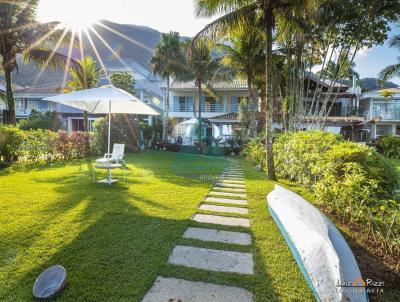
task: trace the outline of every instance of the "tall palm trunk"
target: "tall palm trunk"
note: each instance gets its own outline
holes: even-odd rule
[[[166,100],[165,109],[163,123],[163,134],[162,139],[165,144],[167,142],[168,130],[168,126],[169,108],[169,104],[170,86],[170,77],[168,74],[167,79],[167,83]]]
[[[15,125],[16,123],[16,117],[15,104],[13,92],[12,87],[12,79],[11,72],[12,72],[11,68],[7,63],[7,65],[3,67],[4,71],[6,86],[6,93],[7,103],[8,113],[6,116],[5,124],[10,124]]]
[[[257,113],[258,102],[257,97],[253,88],[251,75],[248,74],[247,78],[247,82],[248,86],[249,94],[251,102],[250,108],[251,122],[251,127],[250,131],[251,131],[250,135],[253,137],[255,136],[257,119],[256,113]]]
[[[83,130],[84,132],[88,132],[89,131],[88,122],[88,113],[89,112],[85,111],[83,113]]]
[[[201,116],[202,110],[201,105],[202,105],[201,103],[202,99],[201,101],[202,87],[201,89],[202,82],[200,81],[198,81],[199,102],[199,115],[198,113],[199,118],[199,122],[198,137],[198,150],[199,154],[202,154],[202,123]]]
[[[274,111],[273,88],[273,71],[272,48],[272,35],[273,21],[272,10],[271,6],[267,4],[264,9],[266,20],[265,26],[266,32],[266,91],[267,105],[266,128],[266,150],[267,172],[267,178],[270,180],[277,180],[275,171],[273,151],[273,117]]]

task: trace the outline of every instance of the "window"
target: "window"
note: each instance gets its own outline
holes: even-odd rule
[[[400,136],[400,125],[396,125],[396,135],[399,136]]]
[[[186,111],[186,105],[185,98],[184,96],[180,96],[179,99],[179,111],[182,112]]]
[[[393,134],[393,129],[392,125],[377,125],[376,128],[376,136],[390,135]]]
[[[222,135],[228,135],[226,136],[232,135],[232,125],[222,125]]]

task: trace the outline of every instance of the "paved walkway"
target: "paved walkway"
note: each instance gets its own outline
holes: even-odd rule
[[[197,213],[191,218],[196,222],[210,225],[250,227],[250,220],[246,217],[248,213],[247,204],[247,197],[242,166],[230,161],[230,165],[226,167],[204,201],[199,207],[202,213]],[[192,281],[170,278],[157,277],[155,283],[141,302],[145,302],[251,302],[255,299],[253,295],[245,289],[209,283]],[[173,250],[168,260],[169,264],[185,266],[189,268],[206,270],[211,272],[220,272],[250,275],[254,274],[253,254],[228,250],[220,250],[178,245]],[[242,232],[224,231],[207,227],[190,227],[183,233],[183,238],[194,239],[209,242],[216,242],[224,244],[251,245],[251,238],[250,234]],[[222,212],[228,215],[238,215],[241,217],[222,216]]]

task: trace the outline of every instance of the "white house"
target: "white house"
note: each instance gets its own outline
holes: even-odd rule
[[[240,101],[244,98],[248,97],[248,90],[246,81],[236,80],[231,81],[222,81],[210,83],[217,97],[207,94],[205,85],[202,89],[201,106],[201,115],[207,125],[205,136],[212,137],[220,137],[227,138],[233,136],[233,130],[231,123],[219,124],[212,123],[211,120],[223,115],[231,113],[237,113]],[[198,90],[194,81],[184,82],[175,82],[171,83],[170,94],[169,116],[171,129],[170,130],[171,136],[176,139],[185,137],[185,133],[181,131],[182,127],[177,126],[177,124],[190,119],[198,117]]]
[[[370,140],[373,141],[383,135],[393,135],[400,136],[400,88],[389,88],[384,90],[393,93],[390,97],[385,98],[381,94],[383,90],[372,91],[362,94],[360,100],[360,111],[371,123],[363,125],[364,131],[369,132]]]

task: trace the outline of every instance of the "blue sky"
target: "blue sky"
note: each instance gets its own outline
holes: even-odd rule
[[[361,77],[376,77],[380,70],[386,66],[398,62],[396,57],[400,57],[400,50],[393,48],[389,48],[387,40],[384,45],[380,46],[376,46],[372,48],[367,50],[363,50],[356,56],[355,61],[356,65],[356,69],[360,74]],[[400,25],[394,26],[393,24],[392,30],[389,34],[389,38],[397,34],[400,34]],[[392,78],[392,81],[400,85],[400,78]]]

